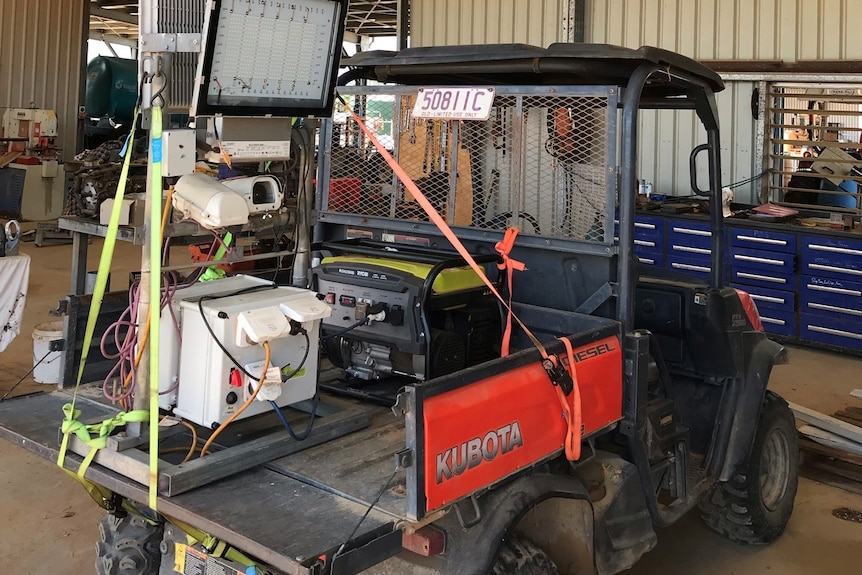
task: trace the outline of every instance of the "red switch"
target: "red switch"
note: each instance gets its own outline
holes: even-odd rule
[[[325,297],[325,301],[327,304],[334,305],[336,300],[336,294],[333,292],[328,292]]]
[[[242,376],[240,372],[236,369],[232,368],[230,372],[229,381],[230,385],[234,387],[242,387],[243,383]]]

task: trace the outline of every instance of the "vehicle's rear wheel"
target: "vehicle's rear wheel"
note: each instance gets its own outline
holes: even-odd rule
[[[491,575],[557,575],[558,571],[556,566],[546,553],[529,541],[510,535],[502,543],[491,571]]]
[[[746,544],[768,544],[777,539],[784,531],[792,513],[798,485],[798,469],[799,459],[797,434],[794,417],[787,404],[781,397],[767,390],[763,403],[754,443],[747,463],[737,476],[727,483],[717,486],[701,507],[703,519],[711,528],[735,542]]]
[[[153,525],[141,517],[133,514],[120,515],[108,514],[99,523],[100,540],[96,546],[97,553],[96,566],[96,575],[157,575],[160,567],[161,555],[159,548],[163,534],[163,525]]]

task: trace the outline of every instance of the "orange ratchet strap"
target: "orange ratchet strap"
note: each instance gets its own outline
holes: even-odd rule
[[[526,269],[524,263],[510,258],[509,255],[519,232],[519,228],[508,228],[505,233],[504,238],[501,242],[496,243],[495,248],[500,255],[502,261],[498,266],[498,270],[506,272],[508,297],[507,308],[508,309],[506,326],[503,335],[501,347],[501,356],[504,357],[508,355],[512,328],[512,319],[513,313],[511,308],[513,288],[513,275],[515,270],[522,271]]]
[[[569,360],[571,372],[565,367],[557,356],[549,354],[544,346],[513,311],[510,303],[505,300],[493,284],[486,276],[483,268],[478,264],[447,223],[432,205],[415,183],[341,95],[337,94],[338,99],[369,140],[375,147],[405,187],[445,237],[507,310],[509,320],[513,319],[521,328],[542,356],[542,365],[548,374],[552,383],[562,395],[561,402],[565,403],[564,412],[569,428],[566,450],[567,458],[580,452],[580,431],[576,442],[572,424],[574,415],[580,420],[580,395],[576,394],[577,409],[570,412],[564,399],[576,389],[572,376],[574,372],[574,361],[571,355]],[[509,230],[497,247],[503,259],[503,265],[515,269],[523,269],[523,264],[507,258],[517,234],[517,230]],[[572,345],[567,339],[561,338],[569,349]],[[577,447],[572,447],[570,443],[577,443]],[[507,325],[507,332],[511,331]],[[511,284],[511,274],[509,280]],[[511,286],[509,290],[511,296]]]

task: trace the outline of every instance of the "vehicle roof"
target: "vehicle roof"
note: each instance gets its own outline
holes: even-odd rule
[[[358,68],[362,77],[388,83],[411,85],[429,84],[446,85],[475,84],[498,85],[609,85],[626,86],[633,72],[643,64],[653,64],[667,71],[667,75],[653,74],[644,91],[644,97],[666,97],[684,94],[693,80],[716,92],[724,90],[724,83],[714,71],[699,62],[671,51],[648,46],[634,49],[606,44],[556,43],[545,48],[524,44],[495,44],[409,48],[399,52],[383,51],[365,52],[343,61],[341,65]]]

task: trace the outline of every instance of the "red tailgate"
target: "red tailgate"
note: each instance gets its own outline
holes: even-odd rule
[[[457,500],[560,451],[566,434],[566,424],[561,412],[559,400],[546,372],[537,361],[426,399],[424,403],[426,511],[430,511]],[[622,355],[619,340],[614,336],[575,349],[577,376],[581,396],[584,431],[588,435],[622,418]]]

